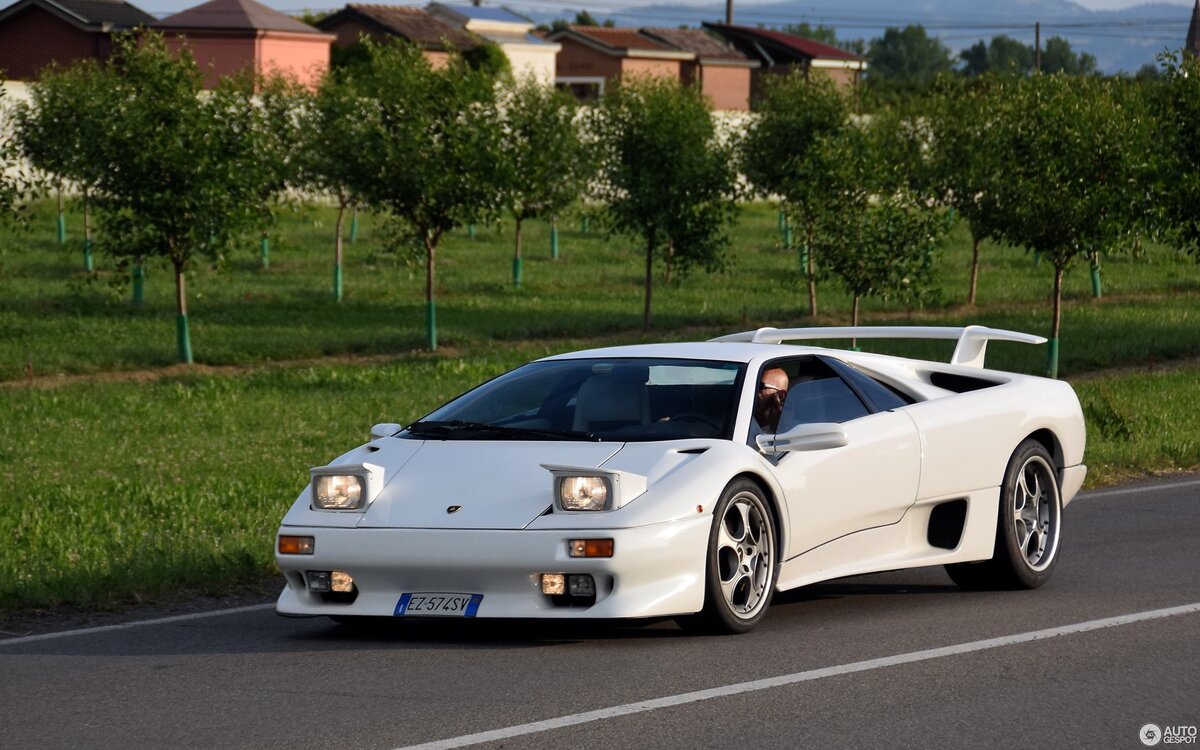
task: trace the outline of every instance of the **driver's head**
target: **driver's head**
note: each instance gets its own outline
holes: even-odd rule
[[[766,432],[772,433],[776,430],[786,396],[789,383],[789,379],[785,371],[779,368],[772,368],[764,371],[761,376],[756,396],[754,416],[761,428]]]

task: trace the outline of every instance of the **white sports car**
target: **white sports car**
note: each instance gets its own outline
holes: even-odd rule
[[[1033,588],[1048,580],[1058,558],[1063,510],[1084,482],[1084,423],[1078,400],[1067,383],[982,368],[988,340],[1043,343],[1040,337],[974,326],[962,328],[877,327],[873,328],[761,329],[704,342],[613,347],[558,355],[524,365],[467,392],[412,424],[376,424],[371,441],[312,471],[311,482],[284,517],[277,540],[277,561],[288,582],[276,605],[281,615],[359,617],[676,618],[687,627],[720,632],[747,632],[763,618],[773,593],[841,576],[942,564],[959,585],[974,587]],[[783,342],[851,338],[947,338],[958,342],[949,364]]]

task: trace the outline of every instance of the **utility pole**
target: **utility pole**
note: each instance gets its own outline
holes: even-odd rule
[[[733,25],[733,0],[726,0],[726,4],[725,25]]]
[[[1035,72],[1040,73],[1041,71],[1041,56],[1040,33],[1040,22],[1035,22],[1035,47],[1034,68]]]

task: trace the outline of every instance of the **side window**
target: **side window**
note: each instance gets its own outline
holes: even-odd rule
[[[779,420],[778,431],[782,432],[799,425],[828,422],[842,423],[868,415],[870,411],[853,389],[826,364],[815,357],[807,357],[802,359],[781,363],[774,363],[768,367],[780,367],[788,373],[789,379],[788,391]]]
[[[867,401],[874,411],[885,411],[905,406],[914,403],[914,399],[875,379],[853,366],[835,359],[830,359],[826,362],[851,384]]]

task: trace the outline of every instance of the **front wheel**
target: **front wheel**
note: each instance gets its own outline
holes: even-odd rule
[[[773,594],[779,568],[777,535],[773,517],[761,490],[754,482],[744,479],[733,482],[725,489],[714,511],[708,546],[704,608],[700,613],[681,622],[686,627],[707,632],[742,633],[753,629],[764,617]]]
[[[1050,455],[1041,443],[1029,438],[1018,447],[1008,464],[1002,489],[995,546],[992,559],[984,562],[951,564],[945,567],[955,583],[966,588],[1007,589],[1032,589],[1040,586],[1048,580],[1057,562],[1061,533],[1062,504],[1057,472]]]

